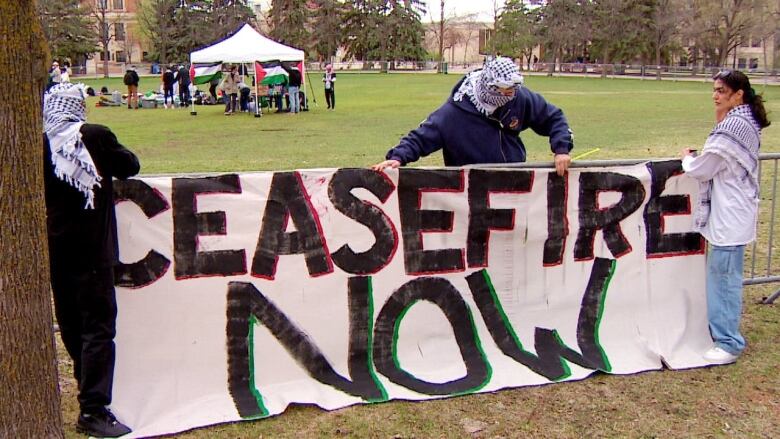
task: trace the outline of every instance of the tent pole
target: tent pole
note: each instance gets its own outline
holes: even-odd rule
[[[309,88],[311,92],[312,99],[316,108],[318,106],[313,88],[310,78],[308,68],[306,71],[307,82],[309,86]]]
[[[190,95],[190,102],[191,109],[190,114],[191,116],[195,116],[197,115],[197,111],[195,110],[194,103],[194,98],[188,93],[188,95]],[[187,91],[189,92],[190,90]]]

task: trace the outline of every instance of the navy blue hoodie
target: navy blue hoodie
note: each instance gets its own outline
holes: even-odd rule
[[[399,161],[403,165],[413,162],[442,148],[445,166],[522,162],[526,160],[526,150],[518,133],[531,127],[538,135],[549,136],[552,153],[568,154],[573,147],[573,141],[567,121],[561,110],[548,102],[540,95],[520,86],[515,98],[489,116],[480,113],[467,96],[456,102],[452,96],[459,88],[465,77],[456,84],[448,101],[435,111],[417,128],[402,138],[398,145],[387,153],[386,158]]]

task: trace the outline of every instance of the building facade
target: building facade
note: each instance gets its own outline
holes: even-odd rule
[[[83,0],[82,3],[88,8],[95,22],[96,29],[103,35],[98,35],[98,44],[100,51],[93,54],[91,58],[82,61],[87,75],[103,75],[107,67],[109,75],[123,72],[127,65],[144,62],[147,53],[144,47],[144,38],[139,26],[137,18],[138,8],[138,0]]]

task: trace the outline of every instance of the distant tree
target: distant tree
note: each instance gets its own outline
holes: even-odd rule
[[[0,93],[10,98],[0,100],[0,122],[4,128],[0,134],[0,216],[3,220],[0,226],[0,375],[2,382],[0,389],[0,438],[64,438],[57,377],[48,260],[45,207],[43,194],[42,91],[47,79],[48,54],[33,0],[0,1],[0,35],[4,36],[0,49],[0,60],[6,80],[0,86]]]
[[[347,43],[347,54],[363,60],[374,59],[384,60],[391,59],[421,59],[424,55],[424,50],[422,46],[424,31],[421,21],[421,17],[425,12],[425,7],[423,2],[419,0],[354,0],[350,5],[346,17],[346,29],[349,36]]]
[[[52,56],[57,59],[69,59],[73,60],[91,55],[98,50],[97,41],[92,25],[89,9],[78,0],[39,0],[36,2],[38,15],[42,26],[45,38],[48,43]]]
[[[652,42],[652,0],[627,1],[621,0],[597,0],[592,2],[592,54],[597,56],[602,64],[610,64],[614,61],[627,62],[646,54],[650,49]]]
[[[108,63],[110,59],[110,54],[109,49],[111,41],[117,40],[116,33],[117,25],[122,23],[123,12],[115,12],[111,10],[108,0],[91,0],[88,7],[92,18],[92,27],[95,31],[101,50],[103,61],[103,74],[105,79],[109,77]]]
[[[564,61],[563,57],[565,52],[583,54],[586,46],[591,36],[591,29],[590,25],[591,17],[590,9],[591,5],[588,0],[549,0],[539,11],[539,22],[542,29],[541,33],[547,54],[547,60],[554,63]],[[554,69],[554,64],[549,73],[551,75]]]
[[[459,17],[456,19],[458,27],[461,29],[461,34],[464,47],[464,54],[463,63],[465,64],[467,60],[469,43],[473,40],[480,30],[485,29],[485,24],[479,21],[477,14],[470,14],[465,16]]]
[[[494,40],[494,48],[503,55],[515,58],[520,58],[525,57],[529,59],[529,65],[532,51],[537,42],[535,25],[536,19],[536,14],[526,7],[522,0],[507,0],[499,17]]]
[[[316,6],[311,16],[312,24],[312,47],[320,59],[327,60],[336,55],[338,50],[344,43],[346,36],[343,29],[344,23],[347,13],[347,8],[343,2],[336,0],[314,0],[313,3]]]
[[[139,0],[137,17],[141,31],[148,39],[152,48],[150,56],[165,65],[175,59],[173,56],[173,37],[176,31],[175,13],[180,1],[178,0]]]
[[[309,17],[309,11],[307,5],[307,0],[272,0],[269,15],[269,20],[271,27],[270,36],[276,40],[288,45],[298,48],[304,49],[308,49],[309,44],[309,33],[307,29]]]
[[[664,52],[672,46],[679,45],[678,41],[681,34],[681,23],[680,16],[685,14],[684,0],[655,0],[652,5],[652,13],[650,21],[650,26],[652,33],[652,46],[654,50],[655,60],[656,65],[664,64],[662,57]],[[661,79],[660,69],[658,72],[657,79]]]
[[[191,15],[190,19],[201,30],[210,30],[210,32],[206,32],[198,41],[192,41],[197,44],[193,48],[210,43],[217,39],[222,38],[236,31],[245,24],[255,25],[254,13],[249,6],[247,0],[211,0],[207,1],[193,2],[193,6],[187,9]],[[203,24],[207,25],[205,29],[203,28]]]
[[[701,57],[706,65],[726,66],[729,54],[749,35],[757,16],[753,14],[753,10],[759,10],[771,0],[688,0],[688,6],[692,11],[687,22],[685,36],[694,42],[693,53],[695,59]]]
[[[750,31],[752,40],[760,42],[762,49],[763,60],[765,75],[770,69],[771,63],[768,58],[767,43],[774,38],[780,37],[780,2],[765,2],[754,10],[755,21]],[[780,51],[780,46],[775,45],[775,52]]]

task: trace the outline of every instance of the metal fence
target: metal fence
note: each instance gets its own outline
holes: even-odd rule
[[[780,227],[780,207],[777,201],[778,187],[778,166],[780,162],[780,153],[769,153],[760,155],[759,180],[761,184],[758,229],[758,238],[746,251],[746,269],[744,285],[755,285],[773,283],[780,283],[780,262],[777,255],[780,251],[780,236],[776,236]],[[774,293],[763,299],[762,303],[771,304],[780,296],[780,287]]]
[[[777,201],[780,158],[780,153],[760,153],[759,170],[760,194],[759,215],[757,229],[757,239],[746,248],[746,254],[743,286],[780,283],[780,235],[780,210],[780,205]],[[636,165],[647,161],[647,159],[633,159],[627,160],[576,161],[571,164],[571,168],[582,168]],[[547,168],[555,166],[550,163],[524,163],[513,165],[513,167],[528,168]],[[780,297],[780,287],[774,293],[762,299],[761,303],[770,304]]]

